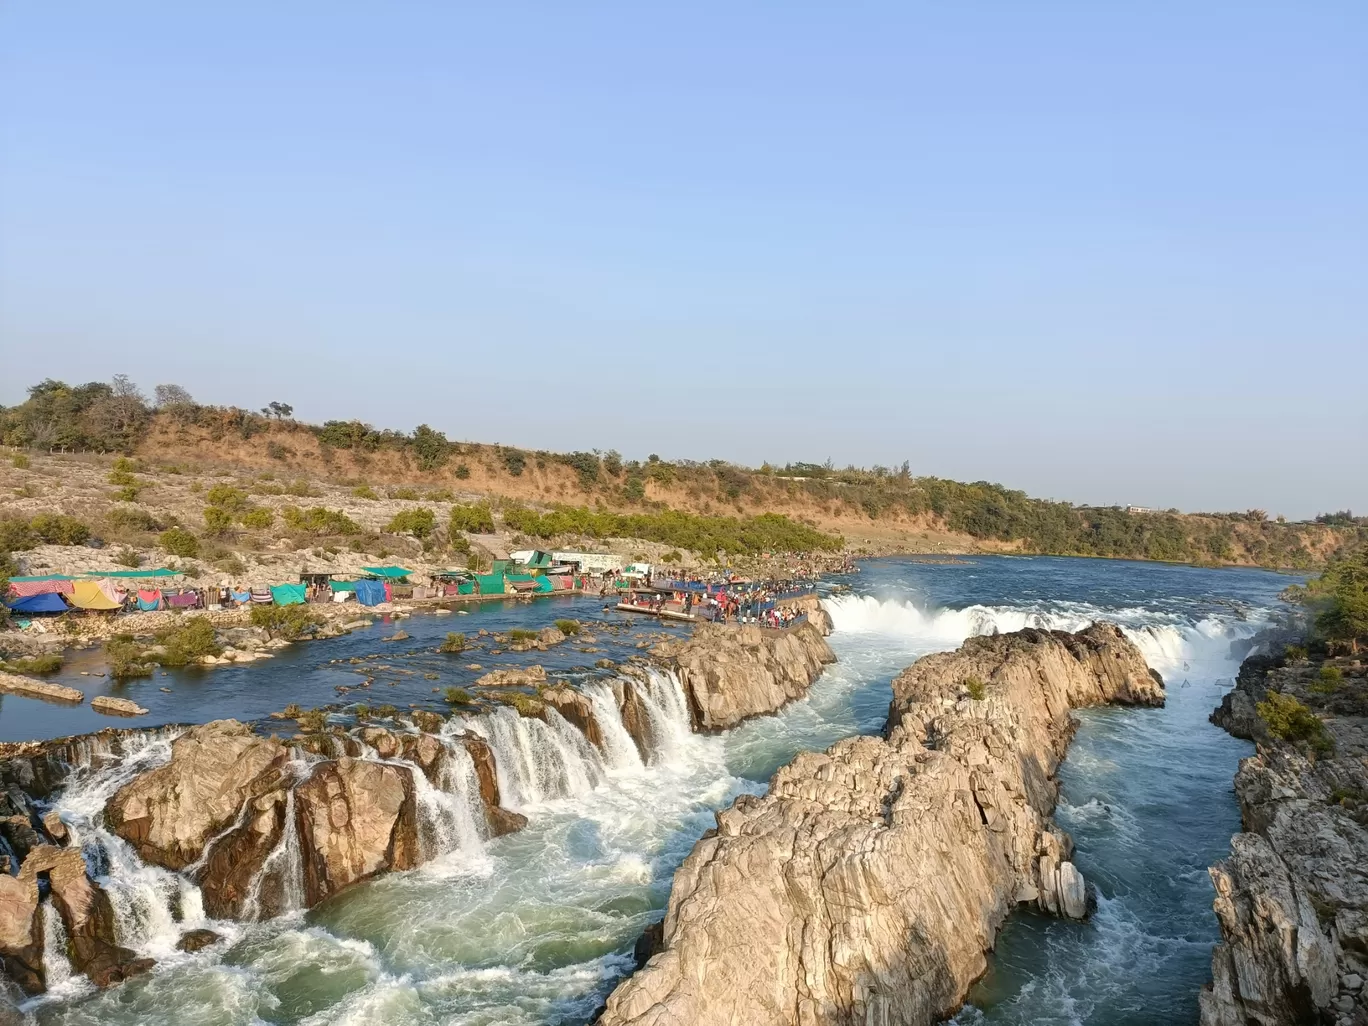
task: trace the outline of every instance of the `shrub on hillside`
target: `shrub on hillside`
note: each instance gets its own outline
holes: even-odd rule
[[[1339,690],[1343,682],[1343,673],[1338,667],[1326,664],[1321,667],[1316,681],[1310,685],[1310,690],[1315,693],[1322,694],[1333,694]]]
[[[206,501],[209,505],[232,511],[239,511],[247,508],[249,504],[248,494],[244,490],[225,483],[219,483],[210,488],[205,497]]]
[[[1316,753],[1327,754],[1334,750],[1334,744],[1323,723],[1307,706],[1294,697],[1270,690],[1264,700],[1256,704],[1257,713],[1273,736],[1292,743],[1305,743]]]
[[[282,510],[282,518],[287,527],[292,530],[317,536],[334,535],[357,535],[363,532],[361,527],[343,512],[322,507],[314,507],[304,510],[290,506]]]
[[[199,541],[191,532],[179,527],[173,527],[163,532],[159,537],[159,543],[169,554],[187,558],[196,557],[199,553]]]
[[[30,465],[30,461],[29,456],[19,453],[12,456],[11,462],[13,467],[17,469],[29,469]]]
[[[46,544],[73,546],[81,545],[91,538],[91,531],[87,524],[77,518],[62,514],[39,514],[29,521],[29,528],[39,541]]]
[[[436,518],[434,512],[425,506],[398,512],[385,527],[385,532],[393,534],[409,534],[421,540],[428,538],[436,529]]]
[[[373,501],[378,501],[380,497],[371,486],[364,484],[353,488],[351,494],[357,498]]]
[[[221,537],[231,532],[233,525],[233,513],[227,509],[212,505],[205,507],[203,511],[206,533],[215,537]]]
[[[10,673],[35,675],[49,674],[58,672],[63,664],[63,656],[58,653],[49,653],[41,655],[21,658],[9,661],[0,662],[0,669]]]
[[[417,490],[411,487],[403,486],[389,489],[386,496],[390,499],[412,501],[419,499],[419,494]]]
[[[133,506],[120,506],[110,509],[105,518],[110,528],[116,531],[154,532],[160,529],[161,525],[155,517],[146,510]]]
[[[270,528],[274,522],[275,517],[272,511],[266,508],[256,508],[247,511],[241,515],[241,522],[244,527],[254,530],[264,530]]]
[[[491,507],[486,503],[470,505],[457,505],[452,508],[449,521],[450,532],[454,535],[459,532],[482,534],[493,534],[495,529]]]
[[[972,675],[963,680],[963,685],[970,698],[975,701],[979,701],[983,700],[986,694],[986,688],[982,679],[976,675]]]
[[[154,668],[153,661],[131,635],[121,634],[112,636],[106,643],[105,649],[106,658],[111,677],[117,680],[151,676]]]

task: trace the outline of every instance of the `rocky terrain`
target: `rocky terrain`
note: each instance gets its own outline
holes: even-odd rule
[[[743,796],[722,813],[676,874],[656,954],[608,998],[601,1026],[710,1026],[714,1024],[931,1024],[954,1012],[986,966],[985,956],[1008,912],[1021,903],[1080,919],[1087,912],[1087,889],[1071,858],[1071,841],[1051,820],[1058,788],[1053,775],[1074,730],[1070,709],[1103,703],[1163,704],[1163,684],[1117,627],[1099,624],[1077,634],[1033,630],[968,640],[958,651],[924,657],[897,678],[885,736],[848,738],[823,753],[803,753],[776,774],[765,797]]]
[[[1353,1026],[1368,1025],[1368,718],[1368,677],[1358,660],[1310,660],[1298,653],[1292,658],[1251,657],[1241,668],[1236,688],[1225,697],[1211,719],[1235,735],[1256,741],[1257,754],[1242,761],[1234,781],[1244,831],[1233,838],[1231,856],[1210,869],[1216,893],[1214,905],[1224,941],[1213,952],[1212,981],[1200,996],[1201,1026],[1272,1026],[1319,1022]],[[1298,701],[1304,710],[1282,720],[1268,703],[1271,694]]]
[[[802,607],[809,621],[781,632],[753,626],[698,624],[689,640],[664,642],[653,649],[653,654],[676,670],[690,702],[695,730],[708,731],[727,729],[748,718],[774,712],[793,699],[804,697],[825,666],[837,660],[823,638],[831,632],[831,620],[814,594],[784,604]]]

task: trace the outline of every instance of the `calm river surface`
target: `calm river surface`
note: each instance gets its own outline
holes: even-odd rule
[[[1289,578],[1258,570],[1214,570],[1101,560],[977,557],[945,566],[894,559],[867,562],[852,595],[829,600],[838,658],[805,700],[719,736],[692,736],[666,681],[660,681],[660,716],[672,729],[650,765],[623,763],[521,783],[516,804],[531,822],[520,834],[489,841],[466,835],[450,838],[441,858],[418,870],[363,884],[310,912],[251,926],[204,922],[194,887],[141,865],[100,830],[97,810],[131,765],[81,782],[56,804],[84,844],[105,862],[124,941],[160,959],[155,973],[101,994],[74,977],[26,1008],[38,1024],[394,1024],[404,1026],[584,1023],[630,964],[631,946],[646,924],[661,916],[674,870],[719,809],[741,792],[762,792],[771,773],[798,752],[883,727],[893,676],[922,653],[955,647],[968,635],[1031,625],[1075,629],[1101,617],[1122,624],[1169,684],[1164,710],[1088,710],[1065,765],[1059,820],[1076,837],[1078,865],[1101,892],[1097,914],[1083,925],[1019,913],[1009,921],[987,976],[956,1023],[1191,1024],[1217,932],[1205,866],[1222,856],[1239,824],[1230,779],[1247,747],[1206,722],[1248,646],[1241,643],[1269,619]],[[385,652],[370,691],[343,700],[428,704],[436,687],[465,681],[468,662],[504,663],[481,652],[457,661],[431,653],[444,632],[545,625],[558,616],[603,619],[597,600],[550,600],[447,617],[416,616],[401,623],[412,639],[385,645],[383,625],[334,641],[298,646],[277,660],[248,667],[158,678],[135,695],[162,722],[262,716],[292,700],[308,705],[337,700],[336,685],[358,681],[357,664],[334,662]],[[76,722],[69,711],[6,697],[0,716],[3,737],[63,735],[99,724]],[[605,655],[620,658],[649,627],[589,626]],[[224,932],[228,941],[194,956],[173,950],[181,929],[199,924]],[[563,646],[538,660],[569,670],[600,657]],[[473,723],[500,750],[507,724]],[[167,754],[152,744],[141,757],[150,766]]]

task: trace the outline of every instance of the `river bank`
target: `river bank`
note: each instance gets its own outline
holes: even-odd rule
[[[1232,839],[1230,856],[1210,868],[1223,943],[1212,953],[1212,980],[1201,993],[1201,1026],[1244,1026],[1319,1021],[1344,1026],[1368,1024],[1368,716],[1368,677],[1359,658],[1307,657],[1304,647],[1280,655],[1252,657],[1242,665],[1237,684],[1212,714],[1212,721],[1235,736],[1256,741],[1257,753],[1241,762],[1234,782],[1244,830]]]

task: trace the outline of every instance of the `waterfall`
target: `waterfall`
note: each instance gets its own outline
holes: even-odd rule
[[[651,754],[651,762],[675,762],[694,740],[687,701],[677,675],[672,671],[660,671],[649,667],[645,682],[628,681],[627,686],[635,687],[649,718],[652,737],[657,747]]]
[[[408,770],[413,780],[418,816],[419,849],[422,861],[426,862],[454,853],[477,854],[482,848],[482,828],[476,825],[484,820],[482,805],[478,819],[474,816],[471,802],[472,786],[475,799],[479,800],[478,785],[473,762],[461,745],[444,743],[444,755],[439,776],[439,786],[434,787],[420,767],[409,762],[400,760],[386,763]]]
[[[603,760],[589,741],[553,709],[546,709],[546,721],[521,716],[511,708],[503,707],[471,720],[472,729],[486,739],[493,752],[502,803],[509,808],[523,808],[551,800],[585,793],[604,780]]]
[[[603,739],[603,759],[611,770],[638,770],[642,768],[642,760],[635,743],[622,722],[621,712],[612,688],[602,681],[590,681],[585,684],[582,690],[591,702],[593,713]]]
[[[62,918],[50,901],[41,906],[43,937],[43,968],[48,991],[55,990],[72,978],[74,971],[67,954],[67,934]]]
[[[280,898],[277,914],[295,912],[305,908],[302,855],[295,812],[295,786],[304,781],[300,780],[286,790],[284,823],[281,836],[250,883],[248,893],[243,902],[239,917],[246,920],[257,920],[261,918],[261,891],[267,878],[273,875],[279,878]]]

